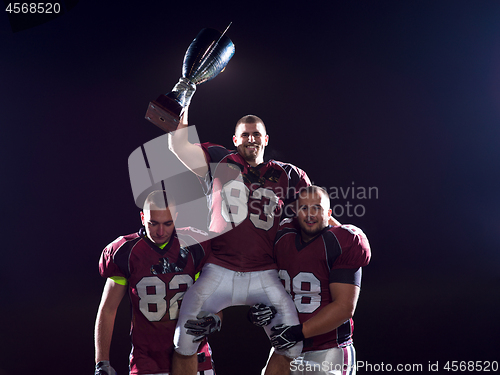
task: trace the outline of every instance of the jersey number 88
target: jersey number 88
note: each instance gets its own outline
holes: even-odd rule
[[[321,306],[321,289],[320,282],[314,274],[310,272],[299,272],[292,280],[286,270],[279,270],[279,276],[284,282],[284,286],[286,291],[293,296],[294,302],[299,313],[311,313]]]

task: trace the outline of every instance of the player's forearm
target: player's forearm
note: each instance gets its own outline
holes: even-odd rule
[[[323,334],[332,331],[337,328],[342,324],[353,316],[355,308],[355,306],[337,303],[334,301],[323,308],[320,312],[310,319],[303,323],[302,330],[305,338],[307,338]]]
[[[189,145],[187,128],[188,126],[188,107],[186,107],[181,117],[176,131],[172,132],[168,134],[169,145],[169,149],[177,155],[178,153],[182,153],[183,149],[190,146]]]
[[[104,360],[109,360],[110,347],[112,338],[114,324],[116,315],[116,310],[113,314],[113,312],[99,310],[95,325],[94,339],[95,347],[95,362],[97,363]]]
[[[204,153],[200,147],[189,142],[188,131],[188,107],[186,107],[182,116],[181,117],[180,122],[176,131],[168,134],[169,144],[169,148],[188,169],[200,177],[204,177],[208,170],[208,168]]]

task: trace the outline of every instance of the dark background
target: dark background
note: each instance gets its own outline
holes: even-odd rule
[[[394,1],[226,3],[157,1],[117,2],[83,0],[65,5],[65,14],[41,25],[14,32],[14,22],[4,10],[0,16],[0,133],[2,233],[2,252],[0,266],[0,375],[93,373],[93,325],[104,281],[98,274],[98,258],[103,247],[120,235],[138,230],[140,223],[129,181],[127,158],[136,148],[164,133],[143,118],[149,101],[172,89],[180,75],[183,56],[192,39],[204,26],[223,30],[232,21],[228,34],[236,46],[236,53],[221,76],[198,87],[190,111],[190,123],[198,126],[199,139],[230,146],[235,120],[251,112],[265,120],[271,140],[265,153],[303,168],[315,183],[330,189],[375,187],[378,194],[366,200],[350,196],[332,201],[340,207],[362,205],[357,212],[338,216],[340,222],[356,224],[367,233],[373,251],[372,262],[365,270],[362,291],[355,317],[357,360],[374,365],[420,364],[439,363],[441,374],[446,361],[498,361],[499,310],[500,180],[500,2],[493,1]],[[227,310],[223,331],[211,339],[219,374],[256,374],[264,364],[269,347],[263,333],[244,320],[245,307]],[[128,371],[128,300],[120,309],[112,347],[112,364],[121,375]]]

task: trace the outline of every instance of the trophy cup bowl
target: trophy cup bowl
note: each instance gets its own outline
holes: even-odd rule
[[[196,85],[206,82],[216,77],[225,67],[234,54],[235,48],[233,42],[224,34],[227,30],[222,33],[215,29],[205,28],[200,31],[188,48],[184,57],[182,68],[182,76],[179,80],[170,93],[160,95],[156,100],[149,103],[145,118],[166,132],[176,131],[182,111],[189,104],[191,97],[196,89]]]

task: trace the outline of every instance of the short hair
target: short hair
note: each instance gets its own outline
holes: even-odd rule
[[[264,129],[266,132],[267,133],[266,127],[264,123],[261,118],[255,115],[253,115],[249,114],[251,115],[246,115],[239,119],[235,127],[235,134],[236,134],[238,126],[241,124],[253,124],[260,123],[263,125]]]
[[[166,209],[168,207],[175,207],[175,200],[171,197],[167,200],[166,190],[157,190],[150,193],[147,197],[145,201],[143,206],[143,210],[153,210],[157,209],[162,210]],[[151,206],[155,206],[157,208],[151,208]]]
[[[309,185],[311,186],[304,187],[299,190],[299,195],[298,193],[297,202],[299,198],[308,196],[310,194],[316,194],[327,199],[329,207],[330,205],[330,198],[328,192],[323,188],[319,186],[315,185]]]

